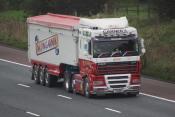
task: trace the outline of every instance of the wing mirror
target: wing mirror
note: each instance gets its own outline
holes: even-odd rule
[[[146,52],[146,50],[144,44],[144,39],[142,38],[139,39],[140,47],[140,52],[141,56],[145,54]]]

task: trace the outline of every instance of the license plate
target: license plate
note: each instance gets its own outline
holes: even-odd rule
[[[122,89],[114,89],[114,93],[118,93],[121,92]]]

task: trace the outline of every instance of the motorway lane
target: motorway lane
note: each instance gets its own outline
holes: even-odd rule
[[[0,103],[0,115],[3,117],[32,117],[29,115],[25,114],[25,111],[17,108],[12,107],[8,105]]]
[[[166,98],[171,100],[175,100],[175,84],[159,81],[154,79],[147,76],[142,76],[141,92],[148,94],[150,94],[156,96],[160,96],[157,98],[161,97]],[[27,57],[27,53],[28,52],[17,49],[7,47],[3,46],[2,47],[0,43],[0,60],[2,59],[9,60],[14,62],[21,63],[26,65],[30,65],[30,63],[28,61]]]
[[[0,80],[1,78],[0,87],[0,105],[5,111],[7,107],[9,112],[10,113],[14,113],[13,115],[18,114],[18,117],[23,117],[28,116],[27,111],[35,113],[44,117],[84,117],[94,117],[98,116],[103,117],[142,117],[174,117],[175,113],[175,103],[172,103],[152,98],[140,95],[140,96],[135,98],[131,98],[120,96],[111,96],[103,97],[92,99],[87,99],[83,96],[71,94],[66,92],[61,88],[57,87],[53,88],[49,88],[42,86],[37,85],[33,83],[30,79],[31,71],[30,73],[30,68],[20,66],[0,61]],[[110,108],[118,111],[122,113],[120,113],[107,110],[104,108]],[[68,99],[56,96],[61,95],[67,96],[73,99]],[[17,85],[22,84],[26,85],[31,87],[25,87]],[[3,112],[0,111],[0,115],[6,117]],[[13,117],[9,115],[8,117]],[[5,106],[1,106],[2,104]]]

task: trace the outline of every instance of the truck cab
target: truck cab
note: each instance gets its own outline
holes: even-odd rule
[[[84,87],[84,94],[88,96],[95,95],[107,94],[114,93],[122,93],[130,95],[136,95],[139,93],[141,80],[140,76],[141,68],[140,56],[144,51],[143,41],[138,36],[137,31],[134,27],[130,27],[126,24],[119,28],[116,27],[111,24],[109,28],[107,24],[107,26],[103,27],[95,25],[87,26],[79,28],[79,40],[78,44],[79,54],[79,64],[80,76],[85,80],[81,83],[80,83],[76,90],[81,90],[80,87]],[[73,81],[76,82],[76,76]],[[127,22],[124,17],[124,22]],[[88,21],[85,23],[88,24]]]

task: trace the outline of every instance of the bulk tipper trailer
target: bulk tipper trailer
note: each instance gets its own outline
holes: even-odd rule
[[[28,56],[29,60],[32,65],[32,79],[38,84],[45,85],[49,87],[53,86],[55,83],[63,81],[64,86],[66,91],[70,92],[79,93],[88,97],[96,95],[112,94],[117,93],[123,93],[129,95],[135,95],[135,96],[139,93],[141,80],[140,81],[141,62],[140,57],[145,51],[143,43],[143,39],[139,38],[137,32],[135,28],[129,26],[126,17],[116,18],[90,19],[64,15],[55,14],[47,13],[49,14],[31,17],[27,18],[28,30]]]

